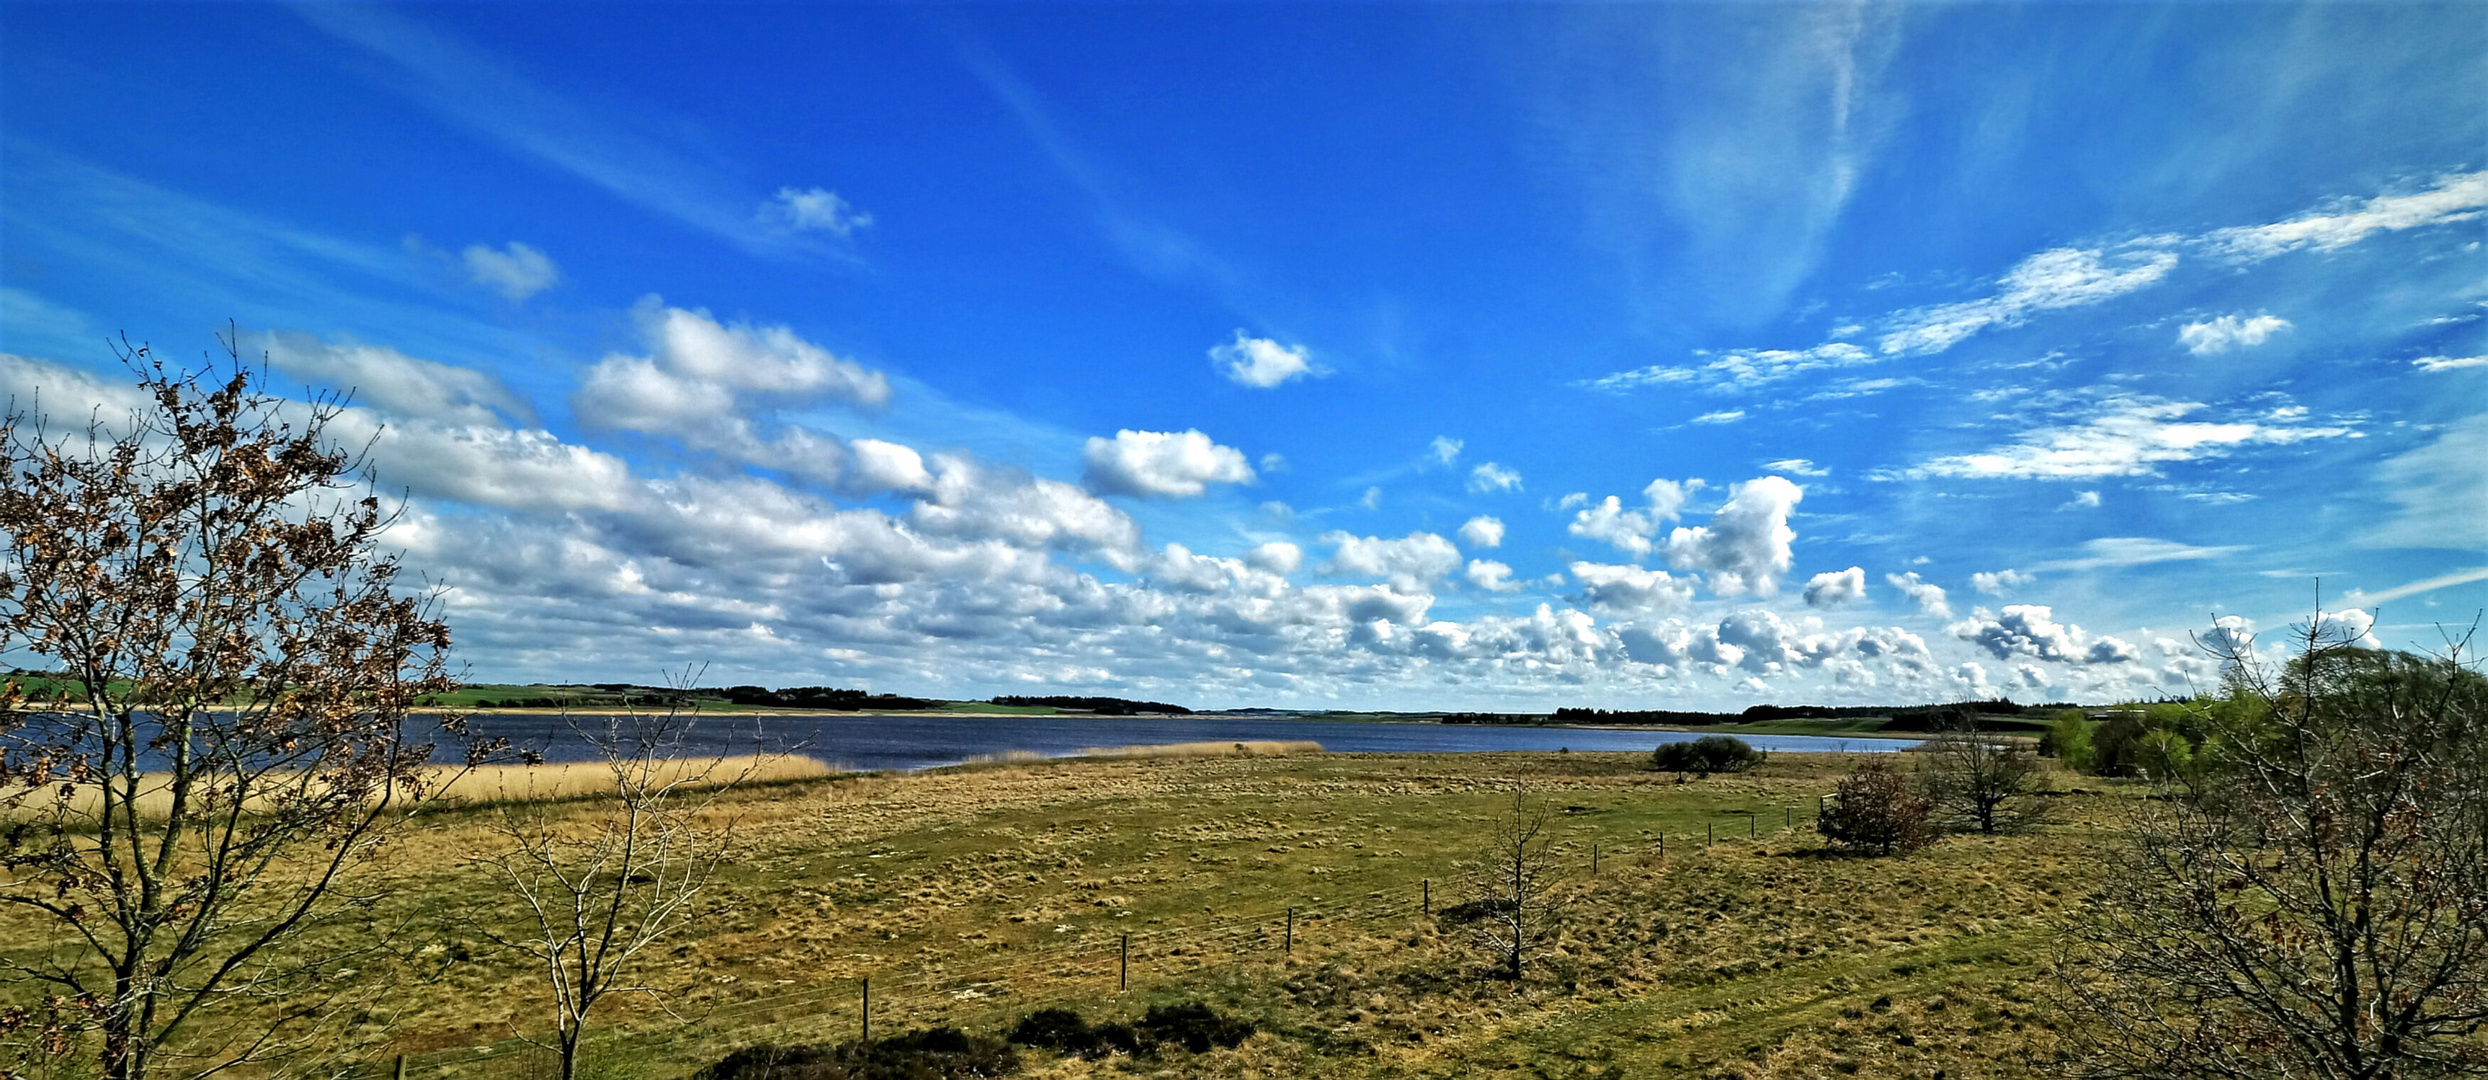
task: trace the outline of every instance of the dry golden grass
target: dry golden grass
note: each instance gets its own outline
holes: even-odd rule
[[[1030,1059],[1032,1075],[1397,1076],[1818,1076],[2022,1076],[2055,1045],[2035,996],[2050,920],[2084,893],[2108,795],[2056,795],[2060,824],[2030,836],[1955,839],[1908,860],[1826,858],[1804,819],[1816,796],[1854,758],[1779,754],[1753,773],[1683,782],[1630,754],[1239,755],[1225,742],[1205,756],[1099,758],[789,782],[734,793],[715,812],[736,821],[741,848],[693,930],[670,943],[647,974],[669,990],[664,1008],[634,999],[606,1014],[596,1053],[621,1080],[678,1077],[740,1045],[852,1038],[859,977],[873,978],[876,1034],[944,1023],[993,1034],[1034,1008],[1064,1003],[1093,1018],[1132,1018],[1149,1004],[1198,997],[1253,1019],[1264,1032],[1237,1050],[1143,1062]],[[487,815],[449,814],[399,840],[376,886],[391,895],[381,916],[423,924],[432,941],[396,977],[413,987],[400,1014],[364,1026],[373,1054],[410,1053],[414,1080],[519,1080],[532,1072],[510,1037],[541,1022],[543,990],[521,960],[492,950],[479,928],[507,924],[518,912],[470,860],[492,840]],[[1552,801],[1571,886],[1562,935],[1520,986],[1485,979],[1466,931],[1417,911],[1428,882],[1437,908],[1469,898],[1458,883],[1483,829],[1516,785]],[[1132,988],[1115,991],[1123,936],[1130,935]],[[0,942],[27,941],[27,927],[0,912]],[[1296,908],[1294,951],[1283,949],[1285,913]],[[586,800],[554,809],[589,815]]]
[[[571,799],[613,791],[616,780],[611,766],[604,762],[552,762],[536,765],[504,764],[479,766],[469,769],[442,767],[431,770],[435,786],[429,797],[453,805]],[[834,774],[828,765],[800,755],[738,755],[709,758],[674,759],[657,763],[649,779],[658,785],[686,781],[695,784],[766,784],[823,778]]]

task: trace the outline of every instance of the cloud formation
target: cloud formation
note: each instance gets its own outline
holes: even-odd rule
[[[2014,444],[1980,452],[1934,458],[1906,471],[1904,475],[1976,478],[2055,479],[2157,475],[2163,466],[2221,457],[2244,447],[2286,445],[2312,440],[2356,436],[2356,429],[2347,423],[2324,425],[2305,423],[2302,416],[2270,414],[2253,419],[2188,420],[2208,405],[2119,393],[2098,401],[2078,423],[2034,427],[2021,434]]]
[[[1307,349],[1282,345],[1275,340],[1251,337],[1239,328],[1231,341],[1211,348],[1208,353],[1214,365],[1229,381],[1245,386],[1263,389],[1274,388],[1292,379],[1321,374],[1311,363]]]
[[[803,189],[782,186],[770,200],[762,204],[758,213],[763,222],[792,231],[818,231],[844,238],[875,223],[872,215],[858,210],[847,200],[835,192],[819,187]]]
[[[1256,476],[1241,451],[1217,444],[1197,429],[1171,433],[1123,429],[1112,438],[1092,437],[1086,441],[1083,455],[1088,483],[1098,491],[1138,496],[1191,497],[1202,495],[1209,484],[1233,484],[1251,482]]]
[[[1801,487],[1781,477],[1768,476],[1732,485],[1727,501],[1704,526],[1675,528],[1665,543],[1666,560],[1674,569],[1700,571],[1710,591],[1720,596],[1771,595],[1793,562],[1792,543],[1796,534],[1786,523],[1789,514],[1804,496]]]
[[[1886,575],[1887,583],[1917,604],[1923,613],[1948,618],[1952,615],[1944,588],[1923,580],[1916,571],[1906,573]]]
[[[1467,485],[1470,492],[1480,494],[1495,492],[1521,490],[1522,478],[1518,471],[1489,461],[1472,468]]]
[[[2401,195],[2381,195],[2362,200],[2343,200],[2274,224],[2220,229],[2205,236],[2202,243],[2213,251],[2241,261],[2255,261],[2302,249],[2329,251],[2346,247],[2375,233],[2472,220],[2488,207],[2488,171],[2441,176],[2432,188]]]
[[[1496,548],[1502,544],[1506,531],[1504,523],[1496,517],[1481,515],[1469,519],[1460,527],[1459,533],[1463,541],[1472,548]]]
[[[530,245],[513,241],[500,251],[481,244],[465,247],[461,256],[472,280],[498,290],[515,304],[559,282],[560,276],[557,266],[547,255]]]
[[[1803,600],[1808,607],[1838,606],[1863,599],[1866,591],[1865,573],[1861,567],[1854,566],[1841,571],[1829,571],[1817,574],[1810,578],[1803,592]]]
[[[2180,327],[2177,340],[2195,356],[2211,355],[2261,345],[2275,333],[2293,327],[2288,320],[2265,314],[2249,317],[2223,315],[2213,319],[2188,323]]]

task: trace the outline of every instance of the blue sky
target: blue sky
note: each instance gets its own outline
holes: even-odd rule
[[[121,401],[107,334],[193,355],[232,319],[285,387],[353,387],[346,434],[376,433],[382,485],[410,500],[391,542],[437,583],[474,678],[653,681],[662,668],[707,661],[711,679],[949,695],[1099,691],[1217,706],[1736,708],[1757,701],[2102,700],[2210,685],[2200,634],[2282,630],[2320,604],[2392,647],[2437,645],[2488,607],[2488,17],[2477,5],[871,5],[0,5],[0,384],[52,411]]]

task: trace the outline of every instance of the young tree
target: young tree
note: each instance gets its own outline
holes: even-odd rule
[[[1869,761],[1838,782],[1829,804],[1818,813],[1817,831],[1837,845],[1883,855],[1908,854],[1933,843],[1936,837],[1930,823],[1935,803],[1921,795],[1909,777],[1878,761]]]
[[[2243,645],[2223,650],[2232,694],[2195,710],[2202,745],[2191,770],[2153,774],[2161,799],[2136,803],[2127,843],[2088,915],[2073,924],[2058,969],[2093,1034],[2084,1049],[2087,1070],[2101,1076],[2394,1078],[2488,1073],[2488,751],[2488,684],[2455,647],[2436,659],[2357,648],[2340,620],[2319,615],[2297,631],[2297,655],[2271,672]]]
[[[1953,822],[1974,827],[1981,833],[1993,835],[2001,828],[2019,826],[2028,820],[2023,797],[2040,783],[2044,767],[2028,745],[1977,731],[1974,722],[1967,721],[1939,732],[1924,745],[1928,764],[1922,775],[1927,796]]]
[[[660,998],[664,990],[638,971],[641,954],[697,917],[696,903],[729,853],[732,822],[720,819],[719,802],[755,774],[760,759],[704,755],[691,744],[694,715],[681,705],[656,714],[631,713],[572,723],[610,779],[610,786],[585,800],[519,799],[502,803],[493,824],[508,846],[477,857],[526,909],[516,931],[483,930],[497,944],[529,957],[550,996],[551,1043],[563,1080],[575,1080],[582,1041],[594,1010],[606,999],[627,994]]]
[[[1533,801],[1516,788],[1509,813],[1498,815],[1492,826],[1486,851],[1475,869],[1472,881],[1480,916],[1475,925],[1479,941],[1508,978],[1520,980],[1526,955],[1544,945],[1555,934],[1556,891],[1560,882],[1550,850],[1553,838],[1549,828],[1553,813],[1545,799]]]
[[[53,1015],[56,1036],[82,1044],[100,1034],[94,1065],[107,1080],[136,1080],[167,1071],[195,1077],[284,1055],[320,1019],[336,969],[357,962],[350,949],[305,947],[306,934],[359,908],[345,884],[424,794],[429,746],[408,712],[421,697],[453,688],[443,669],[450,635],[428,598],[401,588],[399,561],[376,547],[390,520],[356,457],[323,437],[339,401],[285,402],[270,395],[227,339],[228,365],[170,370],[143,347],[121,351],[138,384],[125,417],[98,408],[82,428],[58,433],[15,403],[0,426],[0,654],[31,655],[55,671],[49,679],[8,682],[0,703],[0,903],[49,927],[48,938],[16,943],[0,970],[78,1005]],[[254,1009],[250,1021],[202,1032],[202,1017],[228,1006]]]
[[[2091,771],[2094,760],[2094,747],[2088,718],[2080,708],[2069,708],[2058,711],[2041,741],[2040,754],[2057,758],[2066,768],[2079,772]]]

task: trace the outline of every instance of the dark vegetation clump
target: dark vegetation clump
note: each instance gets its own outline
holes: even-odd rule
[[[1114,1022],[1091,1025],[1075,1011],[1062,1008],[1048,1008],[1028,1015],[1007,1036],[1013,1043],[1095,1058],[1118,1052],[1133,1056],[1148,1056],[1167,1046],[1178,1046],[1191,1053],[1204,1053],[1214,1048],[1234,1048],[1256,1031],[1249,1021],[1219,1015],[1209,1004],[1194,1001],[1171,1005],[1152,1006],[1137,1024]]]
[[[1936,809],[1935,801],[1924,796],[1909,777],[1880,762],[1869,762],[1838,782],[1833,796],[1817,819],[1818,832],[1833,843],[1855,852],[1882,855],[1905,855],[1932,844],[1938,837],[1931,820]]]
[[[746,685],[726,688],[719,694],[736,705],[843,711],[917,711],[939,707],[943,702],[886,694],[872,694],[863,690],[822,687],[791,687],[774,691],[763,687]]]
[[[992,704],[1017,707],[1050,707],[1067,710],[1085,711],[1100,715],[1164,714],[1185,715],[1193,711],[1187,707],[1174,704],[1106,697],[1049,695],[1045,696],[998,696],[990,699]]]
[[[880,1040],[858,1040],[838,1044],[781,1046],[761,1044],[741,1049],[694,1074],[694,1080],[961,1080],[1012,1075],[1022,1067],[1017,1050],[1004,1040],[974,1036],[951,1027],[935,1027]]]
[[[1744,772],[1762,763],[1768,756],[1737,737],[1713,735],[1690,741],[1662,744],[1652,754],[1652,768],[1661,771],[1707,775],[1714,772]]]
[[[1464,902],[1444,907],[1435,914],[1438,922],[1448,924],[1463,924],[1508,914],[1515,905],[1509,898],[1489,898]]]

